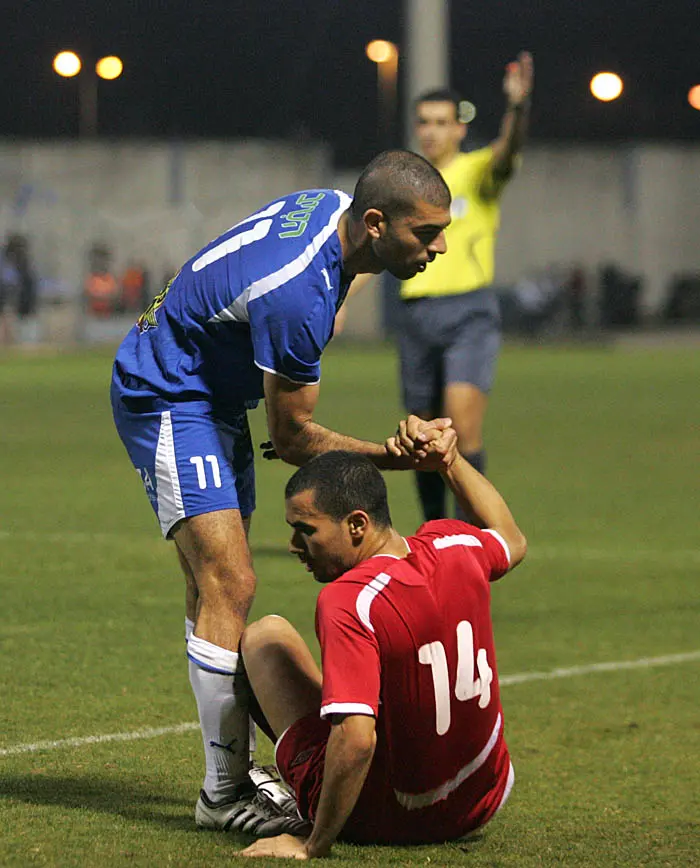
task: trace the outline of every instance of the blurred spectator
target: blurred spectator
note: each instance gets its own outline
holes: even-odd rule
[[[682,274],[674,276],[670,284],[668,297],[662,311],[662,318],[667,322],[673,322],[700,323],[700,274]]]
[[[632,326],[638,324],[638,305],[642,282],[641,278],[625,272],[617,266],[610,264],[603,267],[600,274],[601,285],[600,302],[600,321],[603,328]]]
[[[142,312],[147,306],[150,301],[150,297],[148,273],[142,265],[132,261],[127,267],[121,279],[121,309],[126,312]]]
[[[119,302],[119,288],[118,283],[110,268],[112,255],[110,248],[106,244],[94,243],[88,254],[88,272],[84,287],[86,307],[88,313],[101,317],[109,316],[115,312]]]
[[[516,305],[519,330],[526,335],[533,337],[552,327],[560,319],[559,314],[562,309],[567,292],[567,280],[556,267],[549,267],[535,274],[518,279],[513,289]]]
[[[571,271],[567,282],[566,291],[566,297],[568,305],[569,315],[569,323],[570,329],[574,332],[579,332],[586,327],[586,281],[584,269],[579,266],[575,266]]]
[[[36,282],[30,260],[28,241],[24,236],[15,234],[8,237],[0,258],[0,343],[10,343],[14,342],[15,318],[23,319],[32,316],[36,313],[37,299]]]

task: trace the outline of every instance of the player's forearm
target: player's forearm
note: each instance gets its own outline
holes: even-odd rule
[[[344,728],[345,722],[333,727],[327,745],[322,788],[312,832],[306,843],[306,849],[310,858],[327,856],[355,806],[367,776],[373,757],[376,738],[369,744],[358,745],[356,740],[348,736]]]
[[[526,547],[526,539],[518,527],[506,502],[493,485],[481,474],[470,465],[461,455],[457,454],[450,467],[440,472],[453,492],[460,506],[466,514],[472,516],[474,524],[481,527],[494,529],[507,541],[511,554],[511,567],[524,558]]]
[[[389,454],[384,445],[351,437],[329,429],[311,420],[288,426],[285,431],[281,431],[272,436],[272,442],[279,457],[290,464],[301,466],[317,455],[334,450],[345,450],[363,455],[369,459],[380,469],[406,469],[412,466],[408,459],[395,457]]]

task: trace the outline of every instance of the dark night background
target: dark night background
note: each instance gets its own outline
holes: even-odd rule
[[[401,0],[260,0],[243,3],[238,0],[111,0],[33,0],[1,3],[5,47],[0,56],[0,135],[19,137],[72,136],[77,128],[76,80],[59,79],[50,66],[57,51],[70,48],[83,56],[120,55],[126,68],[121,80],[100,83],[100,132],[113,136],[286,137],[306,133],[331,143],[339,165],[356,166],[370,157],[377,147],[376,67],[365,58],[364,46],[371,38],[388,38],[402,45],[402,6]],[[536,3],[499,0],[452,0],[451,83],[480,109],[471,134],[482,140],[495,136],[503,104],[500,85],[504,64],[524,47],[535,55],[536,83],[532,138],[542,140],[699,140],[700,114],[687,104],[688,88],[700,82],[700,0],[635,1],[627,0],[540,0]],[[587,90],[591,75],[602,69],[618,72],[626,83],[622,98],[610,104],[597,103]]]

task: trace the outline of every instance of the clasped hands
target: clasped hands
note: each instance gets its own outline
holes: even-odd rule
[[[457,453],[457,437],[450,418],[439,418],[427,421],[410,414],[406,419],[400,421],[395,434],[388,438],[385,443],[385,449],[389,455],[408,462],[409,466],[416,470],[435,471],[446,469],[452,464]]]

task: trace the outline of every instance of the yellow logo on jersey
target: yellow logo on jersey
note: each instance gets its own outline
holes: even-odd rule
[[[179,275],[179,271],[153,299],[148,307],[141,315],[137,321],[137,324],[140,334],[150,329],[159,327],[156,315],[157,311],[162,305],[174,281]]]

